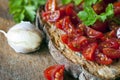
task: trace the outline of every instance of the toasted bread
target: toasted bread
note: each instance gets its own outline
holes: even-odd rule
[[[90,61],[86,60],[82,55],[81,53],[73,51],[66,46],[61,40],[60,36],[63,32],[59,29],[54,26],[56,25],[43,21],[43,20],[41,16],[42,6],[38,11],[37,13],[36,24],[39,25],[40,29],[42,29],[45,33],[47,38],[48,46],[50,52],[54,59],[60,64],[64,64],[67,71],[71,73],[75,78],[79,78],[79,80],[113,80],[118,77],[120,76],[120,59],[116,61],[110,65],[106,66],[108,65],[101,65],[97,63]]]

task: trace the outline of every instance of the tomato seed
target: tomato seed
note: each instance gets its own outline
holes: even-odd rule
[[[55,80],[58,80],[56,77]]]
[[[60,77],[60,73],[58,71],[55,75],[56,78]]]

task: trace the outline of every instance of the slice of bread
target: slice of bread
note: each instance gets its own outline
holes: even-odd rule
[[[45,32],[47,38],[49,50],[54,59],[60,64],[64,64],[67,71],[69,71],[75,78],[79,78],[79,80],[114,80],[116,78],[120,76],[120,59],[116,61],[112,64],[108,66],[104,65],[102,65],[95,63],[91,61],[86,60],[82,55],[81,53],[73,51],[66,46],[61,40],[60,36],[63,32],[60,29],[56,28],[54,24],[48,23],[44,21],[43,20],[41,16],[41,13],[42,7],[38,10],[37,14],[36,23],[40,28],[41,29]]]

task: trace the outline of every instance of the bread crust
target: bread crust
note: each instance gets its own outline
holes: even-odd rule
[[[71,72],[71,73],[75,78],[79,78],[79,80],[113,80],[118,77],[120,76],[120,59],[115,62],[112,64],[108,66],[104,65],[100,65],[98,64],[87,60],[78,52],[73,51],[67,47],[64,43],[62,43],[60,36],[63,32],[59,29],[57,29],[54,25],[54,24],[47,23],[42,20],[41,13],[41,8],[40,8],[37,13],[37,19],[36,17],[37,24],[41,25],[40,26],[40,30],[41,28],[45,33],[47,37],[47,39],[49,50],[54,59],[60,64],[64,64],[67,71]]]

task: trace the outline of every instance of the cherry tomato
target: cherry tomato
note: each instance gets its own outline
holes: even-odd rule
[[[76,12],[75,12],[73,4],[68,4],[66,7],[66,5],[62,7],[60,7],[61,17],[62,18],[67,17],[65,16],[69,16],[72,24],[77,25],[80,23],[80,19],[78,17]]]
[[[116,16],[120,15],[120,2],[116,2],[112,5],[114,5],[114,15]]]
[[[99,2],[93,5],[93,7],[94,11],[98,14],[102,14],[100,13],[105,12],[106,4],[102,1]]]
[[[73,40],[74,38],[74,33],[73,35],[71,34],[63,34],[62,36],[61,34],[61,39],[63,42],[63,43],[67,44]]]
[[[95,57],[95,52],[98,46],[98,44],[96,43],[89,43],[91,44],[87,44],[89,45],[83,49],[82,53],[83,55],[87,60],[94,61]]]
[[[96,30],[101,32],[105,32],[109,30],[108,24],[107,21],[104,22],[97,20],[91,27]]]
[[[111,48],[118,49],[119,48],[119,44],[117,40],[118,39],[113,38],[109,38],[111,39],[108,39],[103,42],[101,42],[99,46],[101,50],[104,48]]]
[[[117,39],[117,41],[119,45],[119,50],[120,48],[120,39]]]
[[[86,27],[86,33],[88,37],[93,38],[102,38],[103,37],[103,33],[100,32],[93,29],[89,27]]]
[[[55,23],[56,27],[62,30],[64,29],[63,26],[64,18],[60,20],[59,20]]]
[[[107,39],[106,42],[106,43],[110,44],[108,46],[112,48],[117,49],[119,48],[119,44],[116,38],[109,38],[111,39]]]
[[[53,22],[57,21],[60,17],[60,11],[58,10],[54,11],[50,11],[44,12],[42,14],[43,19],[49,22]]]
[[[61,18],[63,18],[70,15],[71,13],[67,12],[72,10],[70,9],[73,9],[73,4],[69,4],[64,6],[63,6],[59,8],[59,9],[61,13]]]
[[[56,0],[47,0],[45,7],[45,11],[55,11],[57,7],[56,4]]]
[[[81,36],[85,33],[84,32],[83,26],[81,26],[75,27],[72,23],[69,16],[68,16],[64,17],[64,18],[60,20],[55,23],[57,28],[58,28],[64,31],[65,32],[67,33],[65,34],[73,35],[74,37]]]
[[[68,44],[68,40],[69,36],[66,34],[62,34],[61,37],[62,42],[66,44]]]
[[[66,7],[64,6],[65,7],[61,7],[59,8],[61,15],[61,19],[65,17],[66,15],[67,17],[66,11]]]
[[[64,65],[54,65],[49,67],[44,71],[44,75],[47,80],[63,80],[64,69]]]
[[[116,1],[117,0],[103,0],[104,2],[108,4],[108,3],[112,3]]]
[[[116,32],[117,31],[113,29],[113,30],[110,31],[105,33],[101,40],[104,42],[105,41],[108,39],[110,39],[114,38],[112,39],[117,38]]]
[[[111,31],[107,33],[106,33],[105,37],[106,35],[106,38],[116,38],[117,37],[116,32],[117,31],[113,30]]]
[[[103,53],[108,57],[113,59],[120,58],[120,49],[108,48],[103,48]]]
[[[112,59],[107,57],[107,56],[102,53],[97,53],[95,56],[95,61],[100,64],[106,65],[110,65],[113,61]]]
[[[87,38],[83,36],[79,36],[81,37],[77,37],[73,40],[67,44],[70,49],[74,51],[82,51],[83,47],[84,46],[88,43]]]
[[[77,15],[77,14],[74,10],[73,4],[68,4],[70,5],[66,6],[66,13],[69,17],[70,15],[70,19],[72,23],[73,24],[77,26],[80,22],[80,20]]]
[[[62,30],[66,32],[67,33],[72,33],[74,30],[74,25],[72,24],[69,16],[66,16],[66,17],[62,19],[57,22],[56,23],[56,27],[57,27]]]

